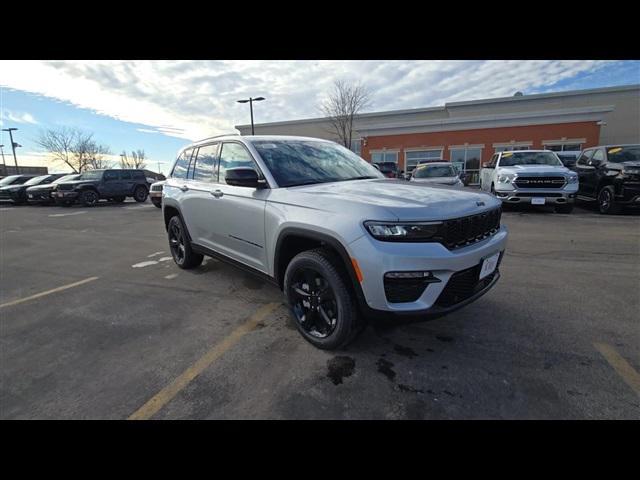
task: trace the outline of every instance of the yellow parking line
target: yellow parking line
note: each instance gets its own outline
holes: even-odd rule
[[[270,303],[265,305],[258,310],[243,324],[238,327],[219,343],[214,346],[192,365],[168,385],[155,395],[127,419],[130,420],[145,420],[150,418],[179,393],[188,384],[228,350],[232,347],[247,333],[255,329],[258,323],[265,317],[282,304],[280,303]]]
[[[0,308],[2,308],[15,305],[35,299],[71,288],[93,281],[98,279],[100,277],[90,277],[83,280],[69,284],[50,290],[42,292],[23,298],[2,304],[0,304]]]
[[[640,375],[611,345],[600,343],[594,343],[595,348],[600,352],[607,361],[627,384],[633,389],[638,396],[640,396]]]

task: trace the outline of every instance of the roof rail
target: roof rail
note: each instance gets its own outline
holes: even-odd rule
[[[240,134],[238,133],[232,132],[234,133],[229,133],[217,135],[199,140],[196,142],[194,143],[197,143],[208,140],[221,137],[228,136],[240,136]]]

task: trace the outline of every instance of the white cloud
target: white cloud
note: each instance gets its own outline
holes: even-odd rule
[[[237,104],[236,100],[250,96],[264,96],[268,100],[254,105],[255,123],[320,116],[319,103],[337,78],[361,81],[371,90],[373,101],[370,110],[384,110],[422,107],[440,105],[447,101],[469,100],[511,95],[517,91],[543,91],[558,81],[601,69],[607,65],[607,61],[553,61],[48,61],[0,61],[1,85],[42,95],[101,113],[117,119],[148,126],[140,130],[193,140],[234,130],[234,125],[250,123],[247,104]]]
[[[19,112],[6,109],[2,108],[0,111],[0,125],[8,124],[10,123],[31,124],[35,125],[39,123],[30,113],[26,112]]]

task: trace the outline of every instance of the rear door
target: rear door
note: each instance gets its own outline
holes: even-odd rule
[[[226,141],[221,144],[218,161],[218,182],[212,191],[213,207],[209,210],[211,214],[210,220],[207,224],[208,230],[207,234],[215,250],[265,273],[269,272],[265,250],[265,236],[264,213],[269,189],[260,189],[228,185],[225,180],[227,170],[232,168],[245,167],[254,168],[260,177],[262,175],[251,154],[241,142]]]
[[[195,243],[211,249],[216,249],[211,234],[211,230],[216,228],[215,214],[212,210],[218,207],[212,194],[216,187],[217,175],[216,167],[219,143],[214,143],[201,146],[194,150],[188,170],[185,175],[183,192],[180,201],[181,211],[191,238]]]
[[[133,194],[133,190],[134,182],[131,170],[122,170],[118,173],[120,173],[120,181],[117,188],[118,193],[115,195],[122,196],[129,196]]]
[[[102,179],[98,185],[99,193],[104,197],[110,197],[114,196],[119,195],[118,190],[119,192],[121,180],[119,174],[117,170],[105,170],[102,176]]]

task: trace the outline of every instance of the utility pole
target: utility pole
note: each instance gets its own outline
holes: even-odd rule
[[[6,173],[6,165],[5,158],[3,150],[4,145],[0,145],[0,152],[2,155],[2,160],[3,172]]]
[[[9,132],[12,149],[15,164],[16,170],[16,174],[19,174],[19,169],[16,156],[15,149],[16,144],[14,143],[12,135],[12,131],[18,130],[18,129],[14,127],[6,129],[2,129],[3,131],[7,131]]]

